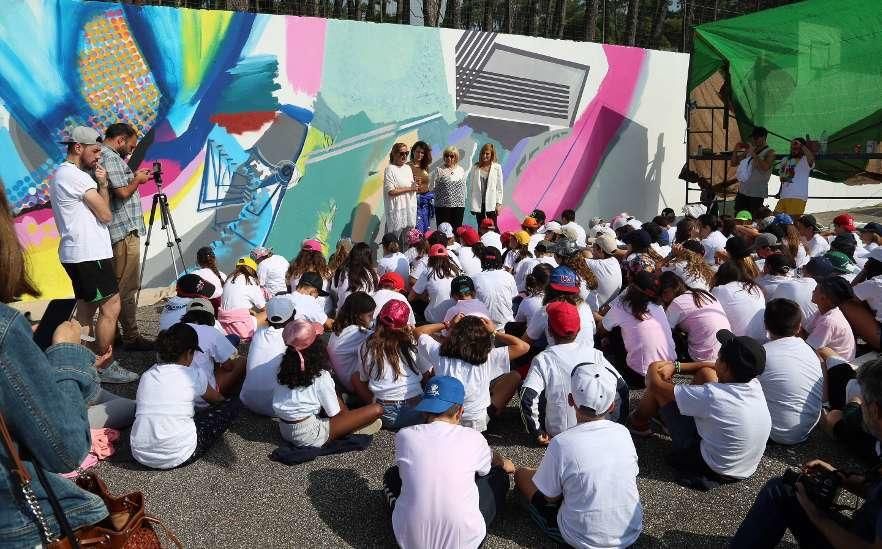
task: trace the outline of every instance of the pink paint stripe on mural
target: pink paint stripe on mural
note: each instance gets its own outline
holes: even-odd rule
[[[589,189],[592,180],[612,140],[616,135],[628,114],[642,69],[645,56],[644,49],[604,45],[603,48],[607,59],[608,71],[597,93],[573,127],[568,137],[550,146],[537,155],[525,168],[513,197],[515,204],[525,213],[539,206],[551,217],[566,208],[575,207]]]
[[[316,95],[321,86],[326,26],[326,21],[318,18],[288,17],[287,22],[286,72],[289,80],[294,88],[309,95]]]

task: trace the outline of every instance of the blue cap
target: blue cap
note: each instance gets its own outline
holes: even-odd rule
[[[793,221],[790,215],[785,213],[779,213],[774,216],[773,224],[777,224],[792,225]]]
[[[576,273],[568,267],[564,266],[557,266],[551,273],[549,285],[552,289],[566,293],[579,293],[579,282]]]
[[[415,407],[416,411],[434,414],[440,414],[445,412],[452,406],[456,404],[461,405],[464,403],[464,387],[461,381],[453,377],[447,376],[435,376],[428,381],[422,400]]]
[[[819,279],[834,275],[835,273],[832,262],[827,257],[819,256],[817,257],[812,257],[802,269],[803,273],[808,275],[813,278]]]

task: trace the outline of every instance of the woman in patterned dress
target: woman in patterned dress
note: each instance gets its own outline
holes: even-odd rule
[[[443,165],[438,166],[432,171],[429,181],[429,190],[434,192],[434,201],[436,221],[438,225],[447,221],[455,230],[462,225],[464,214],[466,194],[466,172],[459,164],[459,150],[452,146],[443,150]]]

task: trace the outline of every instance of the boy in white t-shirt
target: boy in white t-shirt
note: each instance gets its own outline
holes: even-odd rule
[[[187,311],[187,307],[196,298],[210,299],[216,290],[214,285],[195,274],[191,273],[181,276],[176,283],[176,295],[168,299],[161,308],[159,322],[160,331],[165,330],[178,323]]]
[[[689,487],[706,490],[725,482],[731,482],[750,477],[755,471],[763,454],[771,429],[771,419],[761,384],[757,378],[765,369],[765,349],[755,340],[746,336],[736,336],[728,330],[720,330],[716,336],[722,345],[715,363],[654,362],[650,365],[646,378],[647,388],[630,420],[631,432],[643,436],[650,436],[649,420],[659,413],[671,435],[673,450],[668,456],[668,462],[683,475],[677,481]],[[673,376],[680,373],[693,375],[693,385],[673,384]]]
[[[547,445],[553,437],[576,425],[576,410],[568,404],[567,396],[570,392],[570,377],[575,368],[583,364],[600,366],[609,370],[618,379],[616,405],[613,420],[622,422],[628,416],[629,404],[629,391],[626,383],[598,349],[583,341],[576,341],[581,328],[579,310],[570,303],[561,301],[549,304],[546,309],[549,328],[556,342],[534,357],[520,393],[522,419],[532,437],[541,445]],[[544,425],[540,423],[540,396],[545,393]]]
[[[502,253],[494,247],[485,247],[481,254],[482,271],[472,277],[476,290],[476,296],[489,310],[491,320],[496,324],[503,327],[514,320],[513,305],[513,300],[518,294],[517,288],[514,277],[502,268]]]
[[[244,380],[240,393],[240,399],[244,405],[254,413],[272,417],[274,413],[273,408],[273,393],[278,383],[277,378],[278,369],[286,350],[283,334],[284,327],[294,318],[295,308],[293,302],[285,296],[274,296],[267,303],[267,325],[258,329],[255,333],[249,347]]]
[[[447,376],[435,376],[428,381],[423,397],[415,409],[425,415],[426,423],[405,428],[397,433],[395,443],[395,465],[385,472],[384,479],[384,492],[392,512],[392,524],[397,544],[404,549],[475,549],[483,543],[488,526],[503,507],[509,486],[508,475],[514,473],[514,465],[491,450],[484,437],[474,430],[461,426],[465,390],[460,380]]]
[[[578,365],[571,374],[568,402],[575,410],[578,424],[553,438],[538,469],[518,468],[515,473],[515,485],[529,503],[528,511],[535,523],[554,541],[574,547],[628,547],[637,541],[642,529],[642,507],[637,487],[638,462],[635,447],[626,427],[608,420],[606,416],[614,410],[617,394],[618,378],[608,369],[598,364]]]
[[[202,370],[211,387],[227,397],[236,396],[245,374],[245,358],[239,356],[237,347],[238,341],[234,336],[225,335],[217,325],[212,304],[205,298],[196,298],[188,306],[187,312],[181,319],[181,323],[187,323],[196,330],[201,351],[194,356],[192,367]],[[203,399],[197,399],[197,408],[203,408],[208,405]]]
[[[295,310],[294,319],[301,319],[322,325],[325,329],[330,330],[333,324],[333,319],[329,318],[318,298],[326,297],[330,294],[323,289],[324,282],[318,273],[312,272],[305,272],[301,276],[295,289],[285,296],[294,304]]]

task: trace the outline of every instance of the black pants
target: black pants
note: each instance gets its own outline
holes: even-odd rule
[[[504,508],[506,496],[510,486],[508,474],[499,466],[493,466],[488,474],[484,476],[476,476],[475,480],[479,495],[479,507],[487,528],[491,524],[497,514]],[[396,500],[401,495],[402,483],[398,466],[392,466],[385,472],[383,483],[384,490],[390,510],[394,510]],[[419,486],[412,488],[419,490]]]
[[[444,222],[450,223],[454,230],[454,231],[462,225],[464,216],[464,207],[440,207],[436,206],[435,209],[436,226],[440,226]]]
[[[236,397],[210,406],[197,412],[193,417],[197,432],[197,446],[190,458],[181,465],[186,465],[195,461],[207,452],[237,418],[243,406],[239,399]]]
[[[757,212],[763,205],[764,201],[764,197],[753,197],[738,193],[736,193],[734,208],[736,213],[743,210],[749,211],[755,218]]]
[[[847,404],[846,399],[846,388],[849,381],[857,376],[851,365],[846,363],[838,365],[828,369],[829,402],[832,409],[843,410]]]
[[[489,218],[493,220],[495,226],[497,219],[497,214],[495,210],[493,211],[489,211],[481,213],[482,212],[471,212],[474,217],[475,215],[476,222],[479,227],[480,223],[486,218]]]

